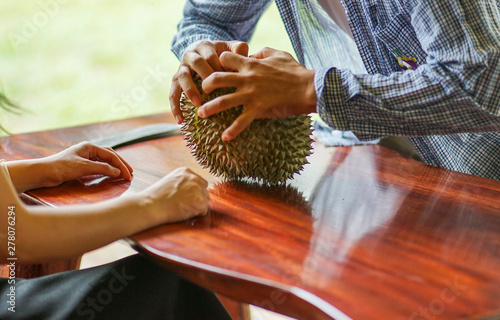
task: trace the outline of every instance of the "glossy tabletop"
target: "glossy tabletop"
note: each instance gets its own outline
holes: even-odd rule
[[[135,169],[133,181],[115,181],[101,177],[90,177],[67,183],[57,188],[33,190],[27,196],[40,203],[56,206],[68,204],[94,202],[143,189],[179,166],[188,166],[208,180],[211,197],[210,213],[206,216],[177,224],[165,225],[131,236],[128,241],[142,253],[165,267],[203,286],[236,300],[253,304],[301,319],[500,319],[500,182],[430,167],[378,145],[353,147],[325,148],[318,143],[303,172],[285,186],[271,187],[254,183],[222,181],[198,166],[181,136],[174,136],[121,147],[118,151]],[[0,139],[0,156],[9,160],[50,154],[81,140],[89,140],[141,125],[172,120],[166,114],[122,121],[15,136]]]

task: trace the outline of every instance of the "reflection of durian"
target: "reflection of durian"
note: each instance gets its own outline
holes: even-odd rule
[[[214,184],[211,189],[211,194],[212,194],[225,199],[231,201],[231,198],[236,199],[243,197],[258,199],[264,203],[272,203],[283,208],[288,206],[290,210],[285,210],[291,214],[299,213],[301,214],[312,215],[312,210],[311,203],[307,200],[305,198],[302,192],[294,186],[284,184],[278,185],[265,185],[255,182],[251,183],[239,181],[225,181]]]
[[[197,113],[197,107],[183,94],[181,98],[181,108],[184,118],[184,122],[181,129],[193,154],[202,166],[209,169],[212,174],[232,179],[251,178],[268,183],[276,183],[283,182],[302,170],[304,164],[308,163],[306,157],[311,154],[311,121],[308,115],[293,116],[279,119],[261,119],[255,120],[237,137],[230,141],[224,142],[221,138],[222,133],[237,117],[243,110],[242,105],[213,115],[206,119],[198,118]],[[223,94],[234,92],[234,88],[220,88],[209,94],[202,93],[203,103]],[[201,78],[197,75],[194,79],[201,93]]]

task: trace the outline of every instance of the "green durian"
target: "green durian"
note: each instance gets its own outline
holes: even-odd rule
[[[233,180],[248,178],[270,184],[282,183],[292,178],[295,173],[299,173],[307,162],[307,157],[312,153],[311,120],[308,115],[302,115],[276,119],[261,119],[255,120],[237,137],[230,141],[222,141],[221,136],[224,130],[244,111],[242,106],[235,107],[213,115],[205,119],[200,118],[197,114],[197,107],[182,93],[180,104],[184,120],[181,130],[194,156],[203,167],[209,169],[212,174]],[[201,89],[201,79],[198,75],[194,79],[202,96],[203,103],[222,95],[234,92],[235,88],[220,88],[207,95]]]

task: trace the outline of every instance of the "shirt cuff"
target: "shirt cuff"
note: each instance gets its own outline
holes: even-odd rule
[[[315,73],[314,79],[316,94],[318,98],[317,111],[322,120],[334,129],[345,131],[350,130],[344,108],[345,106],[344,100],[346,96],[342,84],[341,71],[335,68],[325,68],[321,69],[317,69]]]
[[[181,40],[177,42],[174,40],[172,45],[171,50],[178,59],[180,61],[182,61],[183,56],[185,52],[189,50],[194,49],[197,44],[201,41],[212,41],[212,37],[210,35],[200,34],[196,34],[194,35],[189,37],[185,37]]]

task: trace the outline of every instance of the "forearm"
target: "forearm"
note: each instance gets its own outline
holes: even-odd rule
[[[224,30],[220,30],[215,29],[211,26],[207,25],[202,25],[198,23],[189,23],[185,22],[181,25],[182,29],[179,29],[179,33],[175,35],[175,36],[172,42],[172,46],[171,50],[180,61],[187,50],[192,48],[195,44],[201,41],[214,41],[218,40],[223,41],[229,41],[237,39],[231,35],[231,34]]]
[[[497,92],[500,88],[492,74],[500,71],[500,66],[490,64],[488,71],[478,68],[477,77],[481,77],[485,81],[457,81],[463,74],[450,75],[442,66],[431,67],[425,64],[415,71],[398,72],[390,76],[376,75],[356,75],[346,70],[329,70],[324,77],[320,77],[323,71],[318,72],[315,81],[319,101],[317,108],[322,119],[335,129],[344,130],[351,130],[357,134],[359,138],[368,140],[378,137],[390,135],[405,135],[410,136],[452,134],[464,132],[491,132],[500,131],[500,110],[495,96],[486,93],[494,87]],[[468,75],[476,76],[468,69]],[[470,87],[477,82],[478,85]]]
[[[110,243],[114,241],[154,226],[163,222],[165,218],[160,217],[157,212],[151,211],[144,200],[138,194],[90,205],[78,206],[67,206],[59,208],[41,207],[23,207],[24,212],[20,214],[17,222],[16,257],[23,262],[41,262],[67,258],[77,256]]]
[[[363,37],[358,45],[370,75],[353,74],[347,70],[329,70],[324,78],[324,69],[317,73],[316,85],[319,101],[317,108],[323,119],[334,128],[342,130],[352,130],[360,139],[368,140],[382,136],[393,135],[421,136],[453,134],[467,132],[496,132],[500,130],[500,83],[497,78],[500,71],[500,46],[497,27],[490,21],[500,21],[494,2],[460,2],[448,0],[439,1],[423,0],[408,2],[405,12],[386,21],[379,19],[376,35]],[[403,56],[416,64],[411,70],[401,71]],[[398,54],[399,62],[394,59]]]
[[[75,180],[87,175],[106,175],[114,178],[131,179],[133,170],[120,156],[111,149],[98,147],[87,142],[84,142],[73,146],[58,153],[44,158],[14,161],[10,161],[6,163],[13,185],[18,193],[33,189],[44,187],[54,187],[66,181]]]
[[[10,174],[11,179],[18,193],[21,193],[28,190],[49,186],[53,184],[53,179],[49,179],[49,172],[52,170],[50,164],[43,159],[31,159],[27,160],[10,161],[6,163]]]
[[[177,57],[181,59],[185,51],[197,42],[204,40],[212,41],[216,40],[225,41],[237,40],[247,42],[251,38],[257,22],[262,14],[272,1],[268,0],[259,0],[250,2],[220,1],[187,1],[184,10],[184,16],[178,26],[178,34],[175,35],[172,44],[172,50]]]

